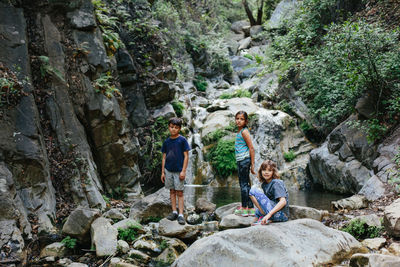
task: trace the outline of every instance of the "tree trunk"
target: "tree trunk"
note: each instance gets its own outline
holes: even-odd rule
[[[264,0],[260,0],[261,3],[258,5],[257,20],[255,25],[261,25],[262,23],[263,8],[264,4]]]
[[[245,9],[247,15],[249,19],[251,27],[252,26],[257,25],[253,15],[248,5],[247,0],[242,0],[242,3]]]

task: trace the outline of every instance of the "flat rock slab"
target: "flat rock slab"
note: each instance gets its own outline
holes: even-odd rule
[[[163,236],[171,237],[175,237],[185,239],[189,239],[193,238],[197,235],[199,231],[199,227],[198,226],[190,225],[186,223],[185,225],[181,225],[176,221],[171,221],[167,219],[163,218],[159,223],[159,234]]]
[[[400,257],[391,256],[387,255],[375,254],[361,254],[357,253],[352,256],[349,266],[352,267],[366,266],[383,267],[400,267]]]
[[[384,213],[384,226],[386,230],[390,234],[397,237],[400,237],[400,199],[398,199],[395,201],[390,205],[385,208]]]
[[[255,217],[250,217],[252,216],[246,217],[244,217],[233,214],[231,214],[222,218],[220,225],[219,224],[220,229],[224,229],[241,228],[250,226],[255,219]]]
[[[348,252],[361,247],[360,243],[353,237],[350,234],[327,227],[315,220],[307,219],[301,219],[282,223],[273,223],[269,225],[227,230],[199,240],[194,243],[173,263],[172,267],[188,266],[192,267],[201,266],[227,266],[231,267],[240,266],[316,266],[323,263],[329,262],[337,255]]]

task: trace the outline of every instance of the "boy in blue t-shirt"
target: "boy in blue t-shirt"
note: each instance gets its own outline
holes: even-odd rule
[[[188,164],[188,158],[189,160],[188,152],[190,149],[189,145],[185,137],[181,136],[179,133],[181,129],[182,121],[178,118],[171,118],[168,123],[168,129],[170,133],[170,137],[165,140],[161,150],[163,154],[162,161],[162,166],[161,181],[165,184],[165,188],[170,189],[170,195],[172,211],[167,217],[167,219],[172,220],[177,219],[179,224],[183,225],[185,224],[185,220],[183,216],[184,202],[183,192],[184,188],[184,180],[186,176],[186,171]],[[179,216],[176,209],[176,195],[178,198],[178,204]]]

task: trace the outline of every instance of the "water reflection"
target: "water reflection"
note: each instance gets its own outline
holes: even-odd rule
[[[184,193],[186,201],[187,201],[194,206],[197,199],[201,197],[205,198],[213,203],[215,203],[218,207],[235,202],[240,202],[240,187],[215,187],[195,185],[186,185]],[[347,196],[326,192],[316,191],[296,191],[292,190],[294,191],[289,191],[289,201],[291,205],[295,205],[311,207],[318,209],[323,209],[330,210],[331,201],[333,201],[347,197]]]

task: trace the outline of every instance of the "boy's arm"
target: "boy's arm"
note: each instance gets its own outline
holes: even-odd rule
[[[249,149],[250,156],[251,160],[251,172],[252,174],[256,174],[254,170],[255,155],[255,151],[252,143],[249,131],[244,130],[242,133],[243,138],[245,141]]]
[[[186,175],[186,168],[187,170],[189,156],[188,155],[188,151],[184,151],[184,160],[182,170],[180,174],[180,179],[183,180],[185,179]]]
[[[161,169],[162,167],[161,174],[161,180],[164,184],[165,180],[165,172],[164,170],[166,157],[166,153],[163,153],[162,156],[162,165]]]

